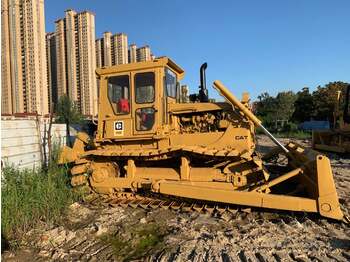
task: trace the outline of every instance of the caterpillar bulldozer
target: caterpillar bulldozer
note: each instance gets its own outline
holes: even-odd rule
[[[335,106],[334,117],[334,128],[330,130],[314,130],[312,133],[312,147],[317,150],[334,152],[339,153],[350,153],[350,111],[349,107],[350,93],[350,85],[348,85],[344,94],[340,91],[337,92],[337,101]],[[342,100],[344,104],[344,109],[340,111]]]
[[[213,102],[208,96],[205,73],[207,63],[203,64],[200,69],[200,85],[198,94],[187,95],[187,89],[180,85],[180,81],[184,76],[184,70],[168,57],[161,57],[151,61],[133,63],[96,69],[99,85],[99,102],[98,123],[95,137],[91,140],[86,133],[78,133],[72,148],[64,147],[60,155],[60,163],[71,163],[71,185],[76,186],[88,185],[95,193],[110,197],[124,197],[151,194],[158,198],[157,205],[165,204],[159,199],[166,197],[181,199],[195,203],[207,203],[204,207],[209,208],[214,203],[316,213],[328,218],[342,220],[344,216],[340,208],[329,159],[310,149],[305,149],[294,143],[283,145],[262,126],[261,122],[250,110],[249,95],[245,93],[240,101],[219,81],[215,81],[213,85],[220,95],[225,98],[226,102]],[[262,157],[256,152],[255,127],[259,127],[276,143],[276,148]],[[130,206],[134,200],[129,200]]]

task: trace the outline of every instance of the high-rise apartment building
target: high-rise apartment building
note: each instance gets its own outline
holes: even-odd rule
[[[48,101],[49,99],[47,81],[47,68],[45,42],[45,31],[44,0],[1,0],[1,42],[2,62],[1,69],[2,79],[1,83],[2,95],[2,114],[27,113],[38,113],[42,115],[47,114],[49,110]]]
[[[137,62],[137,51],[136,53],[137,48],[135,44],[131,44],[129,47],[129,59],[130,63],[134,63]]]
[[[101,39],[97,39],[95,43],[96,49],[96,67],[98,68],[103,66],[103,53],[102,44],[103,40]]]
[[[115,65],[123,64],[127,64],[128,62],[128,40],[127,35],[123,33],[119,33],[112,36],[112,63],[114,62]],[[115,59],[113,62],[113,58]]]
[[[96,67],[109,66],[129,63],[128,62],[128,42],[127,35],[123,33],[116,34],[114,35],[110,32],[104,32],[103,38],[96,40]]]
[[[136,49],[136,54],[137,62],[150,61],[151,59],[151,51],[149,46],[147,45]]]
[[[56,58],[56,62],[57,94],[58,98],[62,96],[67,94],[67,89],[66,74],[67,76],[66,67],[66,62],[65,41],[65,26],[64,19],[60,19],[60,20],[55,21],[55,30]]]
[[[104,64],[102,65],[107,66],[111,66],[112,64],[112,59],[111,48],[112,50],[111,41],[111,36],[112,36],[111,32],[105,32],[103,35],[103,45],[102,47],[104,59],[103,57]]]
[[[97,115],[97,91],[95,74],[96,64],[95,33],[95,15],[89,11],[85,11],[78,13],[70,9],[65,11],[65,17],[56,21],[55,35],[56,47],[57,71],[57,91],[58,97],[67,94],[72,100],[76,102],[82,114],[87,115]]]
[[[57,88],[57,69],[56,48],[56,40],[55,33],[46,33],[46,51],[47,59],[46,57],[47,63],[47,79],[48,83],[49,99],[49,110],[54,110],[53,106],[57,103],[58,99]]]

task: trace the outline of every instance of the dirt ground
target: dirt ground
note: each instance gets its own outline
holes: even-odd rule
[[[1,255],[4,261],[103,261],[111,260],[120,261],[138,260],[143,261],[350,261],[350,226],[343,223],[326,220],[316,215],[304,214],[294,214],[290,212],[279,212],[275,213],[257,209],[234,212],[226,212],[220,215],[212,215],[195,212],[184,212],[160,209],[150,210],[115,207],[108,207],[79,203],[74,203],[70,208],[64,223],[57,225],[43,225],[28,233],[24,238],[23,247],[14,252],[6,251]],[[340,201],[346,213],[349,214],[350,206],[350,159],[333,154],[327,154],[330,157]],[[270,149],[272,145],[266,136],[260,136],[258,150],[262,152]],[[304,146],[308,146],[309,141],[300,141]],[[288,141],[282,138],[282,142]]]

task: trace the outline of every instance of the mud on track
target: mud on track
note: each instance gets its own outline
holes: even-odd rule
[[[98,261],[115,260],[182,261],[350,261],[350,226],[321,218],[316,215],[296,214],[288,212],[280,212],[276,213],[254,209],[250,212],[226,212],[221,215],[212,215],[195,212],[180,212],[160,209],[150,210],[115,207],[106,207],[99,205],[90,205],[86,203],[75,203],[69,209],[65,223],[58,225],[43,225],[24,236],[26,247],[21,248],[14,253],[6,252],[1,257],[7,261],[31,261],[35,260],[44,261]],[[346,210],[350,210],[350,160],[336,155],[330,154],[336,184],[340,200]],[[269,150],[272,145],[266,137],[260,136],[259,141],[259,151]],[[305,144],[309,141],[297,141]]]

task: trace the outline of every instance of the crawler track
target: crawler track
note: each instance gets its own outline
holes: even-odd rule
[[[96,194],[93,193],[84,204],[92,208],[106,208],[117,207],[137,209],[142,209],[150,212],[158,209],[163,210],[169,210],[177,212],[192,212],[206,214],[216,217],[221,217],[225,220],[229,219],[229,220],[233,219],[237,214],[240,215],[250,213],[258,219],[259,213],[264,212],[273,214],[274,219],[286,217],[286,216],[293,217],[304,217],[306,214],[298,212],[297,213],[290,211],[273,210],[243,206],[234,205],[204,201],[198,201],[173,197],[169,197],[162,195],[149,195],[145,196],[133,194],[125,194],[117,196],[108,196]],[[312,213],[310,217],[313,217]]]
[[[240,210],[247,211],[251,208],[244,208],[233,205],[221,204],[209,202],[187,201],[181,199],[175,198],[167,198],[163,196],[159,197],[146,196],[136,195],[123,195],[125,196],[108,198],[106,197],[97,196],[87,203],[93,205],[99,205],[116,207],[118,206],[126,208],[126,207],[135,208],[142,208],[148,210],[161,208],[160,209],[179,211],[186,212],[201,212],[213,214],[222,214],[225,212],[236,213]]]

